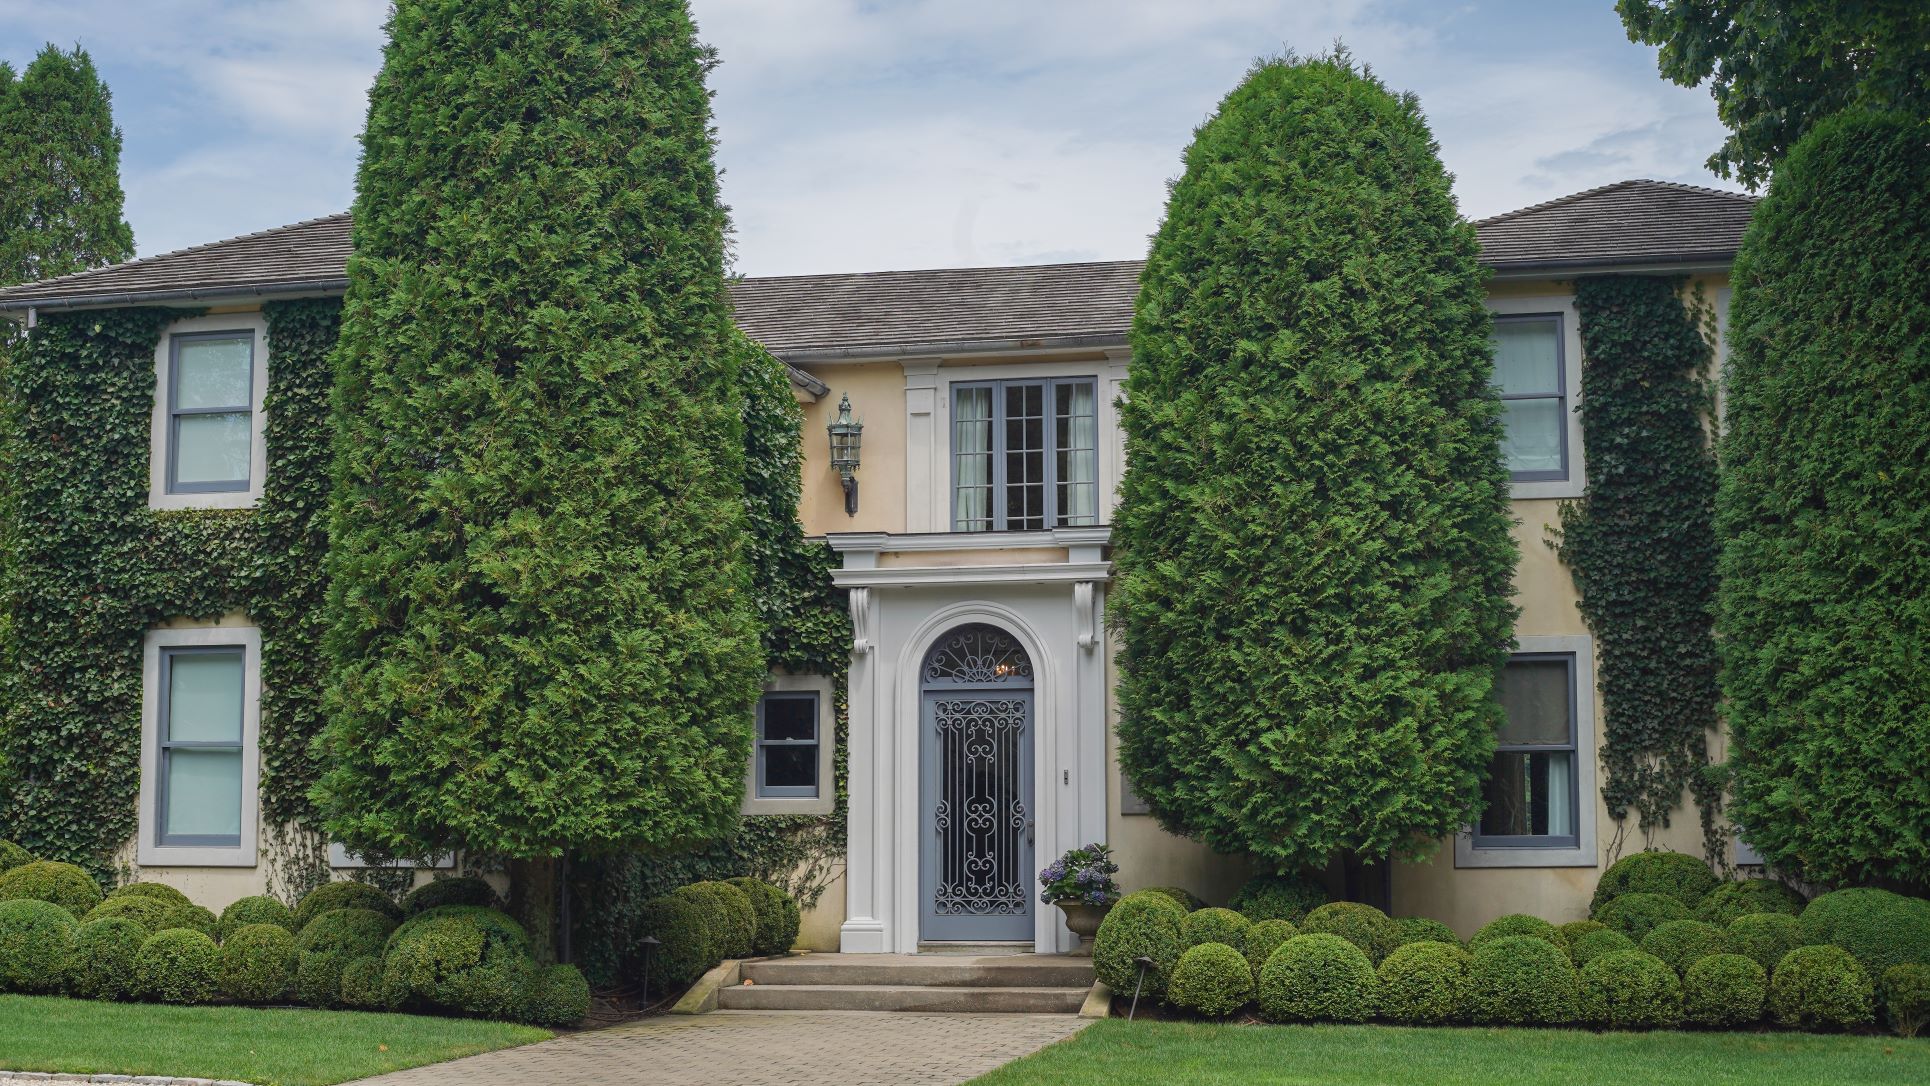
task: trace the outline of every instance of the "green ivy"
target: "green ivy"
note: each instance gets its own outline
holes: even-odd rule
[[[1708,432],[1713,397],[1705,375],[1711,353],[1698,298],[1685,305],[1680,277],[1592,277],[1575,283],[1583,349],[1580,415],[1587,454],[1585,496],[1563,506],[1555,546],[1577,581],[1582,615],[1595,637],[1604,707],[1602,792],[1620,841],[1631,809],[1645,838],[1667,825],[1686,785],[1698,800],[1708,858],[1717,863],[1723,851],[1717,821],[1721,797],[1719,782],[1706,772],[1708,734],[1717,722],[1716,652],[1712,632],[1717,549],[1713,526],[1716,467]]]
[[[262,817],[271,834],[273,875],[289,894],[324,874],[319,838],[296,827],[314,820],[306,794],[317,772],[309,741],[318,729],[316,633],[329,461],[326,404],[339,305],[330,299],[265,304],[271,368],[265,403],[269,468],[263,497],[254,510],[151,511],[148,507],[151,414],[155,392],[154,350],[163,328],[193,311],[147,307],[49,315],[13,351],[0,378],[0,475],[7,479],[0,516],[0,610],[12,618],[0,632],[0,754],[3,833],[44,857],[74,862],[111,877],[114,856],[137,831],[143,634],[169,618],[210,620],[232,611],[247,612],[262,629]]]

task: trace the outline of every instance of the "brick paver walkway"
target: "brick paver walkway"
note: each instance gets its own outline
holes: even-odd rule
[[[382,1086],[569,1086],[596,1084],[623,1086],[945,1086],[963,1082],[1077,1032],[1087,1022],[1070,1015],[929,1015],[883,1012],[799,1012],[721,1011],[699,1016],[662,1017],[362,1080]]]

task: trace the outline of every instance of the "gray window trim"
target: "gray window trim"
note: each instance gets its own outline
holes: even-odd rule
[[[759,798],[814,799],[820,796],[823,783],[822,777],[815,786],[772,786],[765,783],[767,749],[774,747],[808,747],[813,751],[814,764],[818,761],[816,754],[822,740],[819,725],[819,693],[811,690],[767,691],[759,697],[756,710],[755,795]],[[812,738],[807,740],[770,740],[765,737],[766,706],[776,700],[805,702],[809,704]]]
[[[246,758],[246,733],[245,712],[240,735],[232,742],[174,740],[171,736],[171,673],[174,660],[180,656],[197,655],[233,655],[242,663],[242,697],[245,704],[248,660],[246,646],[238,643],[233,645],[184,646],[165,647],[160,650],[160,675],[158,695],[158,724],[157,737],[158,765],[155,814],[158,844],[169,847],[218,847],[231,848],[239,846],[242,835],[206,835],[172,834],[168,832],[169,764],[173,749],[231,751]],[[244,793],[238,797],[245,807],[245,776],[236,784]]]
[[[209,414],[244,414],[250,416],[251,435],[254,391],[255,339],[252,329],[240,328],[186,333],[172,333],[169,338],[166,438],[167,451],[166,492],[170,494],[225,493],[248,491],[252,486],[253,458],[251,447],[249,476],[237,481],[183,483],[178,480],[178,423],[183,416]],[[180,349],[183,341],[231,339],[245,338],[249,347],[248,392],[242,403],[234,406],[183,408],[178,403],[178,366]]]
[[[1555,400],[1558,405],[1561,467],[1557,470],[1527,471],[1511,471],[1511,482],[1551,482],[1566,481],[1571,477],[1572,463],[1569,449],[1566,341],[1562,313],[1550,312],[1497,315],[1493,318],[1495,324],[1549,322],[1555,326],[1556,359],[1555,378],[1556,391],[1552,393],[1531,393],[1499,394],[1502,401]]]
[[[1570,824],[1577,832],[1564,835],[1488,835],[1481,832],[1479,819],[1473,824],[1473,844],[1475,848],[1490,849],[1511,848],[1572,849],[1580,846],[1581,790],[1580,752],[1578,739],[1579,719],[1579,700],[1577,656],[1574,652],[1556,651],[1552,652],[1523,652],[1512,654],[1507,664],[1538,662],[1561,662],[1565,667],[1568,706],[1567,721],[1568,741],[1566,745],[1497,743],[1496,753],[1522,752],[1531,753],[1570,752]]]
[[[1044,456],[1044,530],[1077,525],[1059,525],[1058,493],[1059,489],[1057,432],[1056,391],[1060,386],[1086,385],[1093,391],[1095,435],[1099,421],[1097,376],[1065,377],[1043,377],[980,381],[955,381],[950,384],[952,432],[947,435],[950,452],[950,483],[945,494],[951,509],[947,519],[955,532],[1004,531],[1008,530],[1005,389],[1015,386],[1036,386],[1042,389]],[[960,456],[956,430],[960,391],[971,389],[991,389],[991,495],[990,523],[982,527],[967,527],[957,516]],[[1100,451],[1096,439],[1093,452],[1096,469]],[[1101,523],[1097,511],[1092,524]],[[1096,473],[1093,485],[1101,485]]]

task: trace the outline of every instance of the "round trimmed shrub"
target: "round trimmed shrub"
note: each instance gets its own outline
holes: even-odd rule
[[[1299,926],[1302,933],[1325,933],[1337,935],[1354,944],[1376,965],[1401,944],[1399,927],[1384,913],[1372,906],[1353,902],[1334,902],[1314,908]]]
[[[1395,920],[1402,946],[1420,942],[1435,942],[1460,947],[1462,942],[1452,928],[1436,920],[1420,917],[1404,917]]]
[[[402,898],[400,905],[403,916],[410,917],[446,905],[464,905],[498,909],[502,904],[493,888],[485,879],[474,876],[451,876],[434,879],[411,890]]]
[[[1256,985],[1268,957],[1281,945],[1300,934],[1296,927],[1289,921],[1276,919],[1254,922],[1246,931],[1244,953],[1249,964],[1252,980]]]
[[[80,923],[75,933],[69,953],[66,974],[66,988],[71,995],[81,998],[105,1000],[125,1000],[135,992],[136,962],[141,946],[150,933],[135,921],[123,918],[108,918]]]
[[[1469,941],[1469,948],[1476,949],[1488,942],[1498,938],[1524,936],[1542,939],[1565,951],[1567,947],[1566,939],[1555,925],[1538,917],[1525,914],[1512,914],[1497,918],[1481,928]]]
[[[220,915],[217,924],[217,935],[225,940],[230,933],[242,927],[257,924],[272,924],[283,928],[293,934],[297,932],[292,911],[276,898],[258,895],[241,898],[227,906]]]
[[[1915,1037],[1926,1025],[1930,1025],[1930,966],[1912,963],[1890,967],[1884,975],[1881,991],[1888,1019],[1902,1037]]]
[[[1596,957],[1608,953],[1639,950],[1637,944],[1619,931],[1605,928],[1599,931],[1586,933],[1576,940],[1569,948],[1571,960],[1578,969],[1584,967]]]
[[[1691,910],[1676,898],[1656,893],[1636,892],[1617,897],[1596,910],[1592,918],[1638,942],[1657,926],[1667,921],[1692,919]]]
[[[1190,912],[1182,922],[1182,937],[1187,948],[1210,943],[1222,944],[1243,952],[1247,933],[1252,926],[1249,920],[1237,912],[1222,908],[1205,908]]]
[[[143,998],[166,1003],[197,1004],[210,1002],[219,995],[219,948],[209,936],[190,928],[166,929],[148,937],[142,944],[135,960],[135,993]]]
[[[1806,943],[1827,943],[1843,948],[1860,963],[1869,977],[1880,978],[1893,965],[1918,963],[1930,965],[1930,901],[1878,889],[1857,888],[1824,893],[1808,904],[1799,919]]]
[[[1204,907],[1204,901],[1184,888],[1169,886],[1145,888],[1142,892],[1161,894],[1170,898],[1189,912],[1197,910]]]
[[[1591,903],[1591,914],[1615,898],[1634,893],[1652,893],[1671,897],[1688,909],[1693,909],[1718,885],[1718,879],[1708,865],[1700,858],[1686,854],[1667,851],[1644,851],[1625,856],[1615,863],[1601,876]]]
[[[442,906],[409,919],[390,936],[384,956],[384,989],[387,1000],[394,1006],[450,1011],[490,1018],[514,1019],[525,1012],[537,971],[527,952],[527,938],[518,924],[498,911],[473,906]]]
[[[1578,1008],[1581,1021],[1608,1028],[1637,1030],[1673,1027],[1682,1015],[1682,991],[1676,973],[1663,960],[1643,951],[1614,951],[1594,958],[1580,971]]]
[[[72,864],[42,860],[20,865],[0,875],[0,901],[28,899],[48,902],[62,907],[77,921],[104,900],[97,883],[82,869]]]
[[[1459,946],[1432,940],[1423,940],[1400,946],[1378,968],[1377,1014],[1382,1018],[1405,1025],[1441,1025],[1466,1019],[1471,991],[1471,956]]]
[[[1783,1027],[1819,1031],[1862,1028],[1874,1021],[1874,992],[1869,976],[1855,958],[1837,945],[1810,945],[1792,950],[1779,962],[1771,977],[1769,1005],[1773,1019]]]
[[[294,910],[295,929],[299,933],[321,914],[342,909],[360,909],[378,912],[398,922],[403,918],[402,911],[386,893],[371,884],[352,881],[323,883],[302,897]]]
[[[653,937],[660,942],[648,959],[648,983],[653,991],[659,993],[688,986],[721,961],[711,956],[717,938],[710,932],[711,908],[692,897],[665,893],[649,900],[643,906],[637,928],[638,937]]]
[[[1801,895],[1778,880],[1758,878],[1723,883],[1703,899],[1696,908],[1696,918],[1720,926],[1726,926],[1740,916],[1767,913],[1797,915],[1803,911],[1805,902]]]
[[[273,924],[252,924],[235,929],[220,946],[219,977],[221,991],[230,999],[242,1003],[272,1003],[284,999],[295,980],[297,953],[295,938],[283,927]]]
[[[35,861],[35,857],[24,848],[9,840],[0,839],[0,874]]]
[[[1261,1016],[1271,1022],[1325,1021],[1363,1022],[1373,1015],[1377,999],[1378,980],[1372,963],[1358,946],[1337,934],[1319,932],[1297,936],[1276,949],[1263,968],[1257,991]]]
[[[36,899],[24,898],[0,902],[0,991],[39,993],[57,991],[63,982],[78,924],[70,912],[56,903]]]
[[[81,918],[82,922],[111,919],[125,919],[140,925],[146,933],[152,934],[170,926],[161,922],[170,910],[170,903],[159,898],[146,896],[133,896],[115,897],[111,896],[90,910]]]
[[[1797,917],[1777,913],[1762,913],[1738,917],[1728,925],[1725,933],[1729,950],[1754,959],[1767,973],[1773,973],[1776,966],[1788,952],[1807,943]]]
[[[305,926],[296,938],[298,953],[295,977],[295,994],[301,1002],[318,1007],[336,1007],[341,995],[342,970],[348,962],[360,957],[382,954],[391,934],[398,928],[392,915],[374,910],[350,907],[321,913]]]
[[[1106,915],[1096,935],[1093,947],[1093,961],[1096,977],[1118,993],[1130,994],[1140,982],[1136,958],[1149,957],[1155,964],[1146,970],[1141,993],[1159,997],[1164,994],[1170,974],[1185,946],[1181,926],[1189,914],[1168,895],[1142,891],[1124,896]]]
[[[1761,1019],[1768,992],[1768,973],[1756,960],[1740,954],[1723,953],[1703,957],[1690,966],[1683,978],[1683,1018],[1686,1023],[1706,1028],[1725,1029],[1752,1025]]]
[[[1572,949],[1576,941],[1586,935],[1597,931],[1608,930],[1606,925],[1594,920],[1581,920],[1564,923],[1557,926],[1562,935],[1566,946]]]
[[[342,1006],[366,1010],[387,1009],[388,1003],[383,981],[383,963],[379,957],[363,956],[351,960],[340,967],[340,985],[339,1000]]]
[[[187,905],[192,903],[183,892],[172,886],[163,883],[147,882],[135,882],[120,886],[107,893],[106,898],[112,900],[132,897],[153,900],[172,905]]]
[[[1314,880],[1297,875],[1256,875],[1245,882],[1229,902],[1229,907],[1255,922],[1273,919],[1285,920],[1299,926],[1310,911],[1328,902],[1329,896],[1324,886]]]
[[[1507,1025],[1558,1025],[1574,1022],[1578,1011],[1578,976],[1567,955],[1548,941],[1528,936],[1511,936],[1492,940],[1474,951],[1470,974],[1470,1020],[1478,1024]]]
[[[523,1020],[537,1025],[554,1027],[574,1025],[582,1020],[590,1011],[591,995],[589,985],[580,970],[575,965],[557,964],[537,972],[530,984],[528,997],[521,1016]]]
[[[1692,920],[1676,920],[1660,923],[1641,940],[1641,949],[1667,963],[1679,978],[1685,974],[1688,968],[1703,957],[1726,952],[1730,949],[1723,929],[1704,922]]]
[[[219,930],[217,917],[205,907],[189,903],[165,905],[157,930],[178,928],[196,931],[214,938]]]
[[[708,880],[694,883],[682,888],[680,892],[709,899],[714,913],[713,932],[722,935],[721,945],[717,949],[722,960],[752,957],[756,939],[755,911],[747,894],[739,888],[720,881]]]
[[[1229,945],[1217,942],[1203,942],[1191,946],[1181,954],[1173,970],[1167,991],[1167,1002],[1207,1018],[1221,1018],[1232,1014],[1252,999],[1254,983],[1249,964],[1240,951]]]
[[[759,956],[781,955],[790,951],[797,939],[801,923],[801,912],[795,900],[784,890],[766,881],[748,877],[737,877],[725,881],[741,890],[750,900],[755,918],[755,934],[753,953]]]

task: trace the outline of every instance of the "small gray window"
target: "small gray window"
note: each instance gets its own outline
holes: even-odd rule
[[[758,704],[755,762],[755,795],[760,798],[817,798],[820,794],[820,737],[818,733],[819,709],[818,694],[809,690],[764,693]]]
[[[1495,381],[1503,401],[1504,457],[1514,481],[1560,481],[1569,478],[1566,379],[1564,366],[1562,320],[1558,314],[1500,317],[1494,320]]]
[[[173,494],[232,492],[249,490],[253,434],[254,336],[249,330],[198,333],[171,335],[167,385],[167,492]]]
[[[242,808],[245,647],[231,646],[165,648],[160,655],[158,810],[159,844],[167,846],[236,846],[240,843]]]
[[[1530,847],[1543,848],[1578,847],[1579,810],[1576,727],[1576,663],[1573,653],[1542,653],[1514,655],[1504,669],[1497,693],[1505,714],[1484,792],[1485,806],[1473,838],[1476,848]]]
[[[1098,450],[1096,380],[1085,378],[973,382],[952,385],[952,523],[955,531],[1031,530],[1099,524]]]

